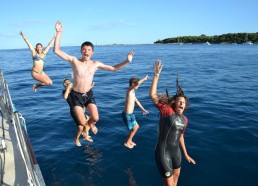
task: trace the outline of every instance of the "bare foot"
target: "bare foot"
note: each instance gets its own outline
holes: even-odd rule
[[[81,144],[79,140],[78,139],[74,139],[77,146],[81,146]]]
[[[98,128],[94,125],[96,124],[91,124],[90,129],[91,127],[91,131],[95,134],[97,134],[98,130]]]
[[[130,149],[132,149],[134,146],[132,144],[128,143],[127,144],[125,141],[124,146]]]
[[[38,85],[34,84],[33,87],[34,92],[37,92],[38,88]]]
[[[129,143],[132,144],[130,145],[136,146],[136,145],[133,141]]]
[[[82,132],[83,138],[83,139],[89,141],[89,142],[93,142],[93,139],[91,137],[91,135],[90,137],[87,133],[87,135],[83,133]]]

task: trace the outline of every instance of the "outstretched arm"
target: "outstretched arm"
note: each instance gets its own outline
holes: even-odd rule
[[[33,57],[36,53],[35,49],[30,43],[22,31],[21,30],[20,35],[21,35],[28,46],[31,52],[31,53]]]
[[[145,81],[149,78],[147,74],[145,77],[139,80],[131,86],[130,85],[129,90],[132,90],[136,87],[140,86],[143,82],[144,81]]]
[[[134,52],[129,52],[126,60],[121,63],[114,66],[106,65],[102,63],[100,63],[99,68],[104,70],[113,71],[114,71],[114,72],[119,70],[131,62],[134,55]]]
[[[139,106],[143,113],[143,115],[147,115],[149,112],[146,110],[144,108],[138,100],[139,99],[135,98],[135,101],[138,106]]]
[[[146,76],[138,81],[132,85],[129,89],[131,89],[131,90],[138,86],[140,86],[142,83],[148,79],[148,75],[146,75]],[[143,113],[143,115],[145,115],[149,113],[148,111],[144,109],[144,108],[138,100],[136,97],[135,100],[136,104],[140,107]]]
[[[54,34],[54,36],[48,44],[46,48],[44,49],[43,53],[46,55],[53,43],[55,39],[56,34],[55,36]]]
[[[149,78],[147,74],[145,77],[139,80],[136,84],[137,86],[141,86],[139,85],[143,83],[143,81],[145,81]]]
[[[150,89],[150,91],[149,95],[152,100],[154,104],[157,104],[159,100],[157,94],[157,88],[159,76],[163,67],[161,64],[161,61],[159,60],[157,60],[155,64],[153,66],[154,70],[154,74],[152,82]]]
[[[54,45],[54,50],[53,48],[54,53],[58,55],[61,58],[66,61],[71,62],[72,62],[73,58],[74,57],[70,56],[66,53],[60,49],[60,42],[62,34],[63,28],[63,27],[60,21],[57,21],[56,26],[55,24],[56,32],[56,33]]]
[[[185,144],[184,139],[184,134],[181,134],[180,141],[180,145],[184,154],[185,157],[188,162],[191,163],[196,164],[195,160],[194,160],[188,155]]]

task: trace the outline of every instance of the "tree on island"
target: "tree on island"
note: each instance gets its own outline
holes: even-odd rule
[[[258,32],[254,33],[231,33],[219,35],[209,36],[205,36],[207,35],[203,34],[199,36],[182,36],[178,37],[168,38],[161,40],[155,41],[154,44],[177,44],[179,40],[181,44],[182,43],[189,43],[196,44],[208,42],[214,44],[226,44],[235,43],[240,44],[250,41],[253,43],[258,43]]]

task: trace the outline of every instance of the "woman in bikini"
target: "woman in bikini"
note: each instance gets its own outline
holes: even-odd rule
[[[46,59],[46,55],[54,41],[55,37],[55,35],[52,39],[44,50],[43,51],[42,44],[40,43],[36,44],[36,48],[34,50],[34,48],[27,39],[22,31],[20,33],[24,40],[27,44],[31,52],[33,60],[33,67],[31,73],[32,77],[36,80],[40,82],[41,83],[35,84],[33,86],[33,90],[36,92],[39,87],[42,86],[48,86],[52,85],[52,81],[49,77],[43,70],[44,64]]]

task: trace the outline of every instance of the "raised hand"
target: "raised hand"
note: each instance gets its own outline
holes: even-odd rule
[[[143,79],[144,81],[148,79],[149,77],[147,74]]]
[[[134,55],[134,52],[129,52],[127,58],[129,62],[131,62]]]
[[[157,60],[153,66],[155,75],[159,75],[163,67],[163,65],[161,65],[161,61],[159,60]]]
[[[57,21],[56,26],[55,24],[56,32],[62,32],[63,31],[63,27],[60,21]]]

